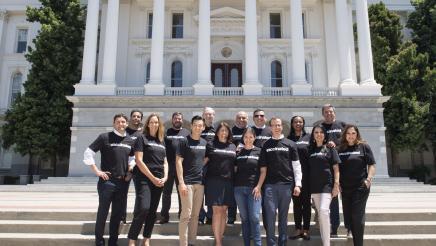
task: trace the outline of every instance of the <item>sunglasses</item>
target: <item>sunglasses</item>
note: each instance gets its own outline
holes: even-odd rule
[[[262,118],[266,115],[254,115],[254,118]]]

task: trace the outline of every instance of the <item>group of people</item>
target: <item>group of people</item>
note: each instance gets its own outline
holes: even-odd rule
[[[242,110],[236,114],[235,124],[232,128],[224,121],[214,126],[215,111],[209,107],[204,108],[202,116],[194,116],[190,123],[190,131],[182,127],[183,115],[179,112],[172,113],[172,127],[165,132],[163,121],[158,114],[149,114],[141,129],[142,111],[132,110],[129,123],[127,116],[120,114],[115,115],[113,121],[114,130],[100,135],[84,152],[84,161],[99,178],[98,185],[99,202],[95,230],[96,245],[104,245],[103,232],[110,205],[112,204],[109,233],[109,245],[117,245],[119,223],[126,218],[127,193],[131,176],[135,186],[136,196],[132,223],[128,234],[129,246],[135,245],[143,226],[143,246],[149,245],[154,223],[168,223],[173,186],[176,182],[179,199],[179,246],[195,245],[198,226],[206,217],[211,223],[216,246],[223,246],[223,236],[227,223],[232,223],[236,218],[236,207],[241,219],[243,240],[245,246],[262,244],[260,222],[261,214],[266,234],[266,245],[285,245],[288,239],[299,239],[310,240],[311,203],[317,210],[322,242],[324,246],[330,245],[330,237],[336,237],[339,224],[339,206],[337,197],[341,193],[345,227],[352,235],[354,245],[363,245],[366,205],[372,180],[375,174],[375,161],[370,146],[363,141],[357,126],[336,120],[335,109],[331,104],[327,104],[322,107],[323,120],[315,123],[310,134],[305,131],[305,119],[301,116],[292,117],[289,137],[283,136],[283,120],[274,116],[267,122],[264,110],[258,109],[253,112],[253,126],[248,126],[248,114]],[[289,236],[287,230],[289,207],[293,200],[295,232]],[[101,152],[100,170],[93,159],[97,151]],[[162,195],[162,207],[158,221],[156,213]],[[276,216],[278,220],[278,239],[275,233]],[[208,209],[204,211],[204,202]]]

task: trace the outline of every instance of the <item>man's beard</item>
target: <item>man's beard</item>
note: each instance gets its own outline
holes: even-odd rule
[[[182,123],[176,122],[178,123],[173,123],[173,128],[178,129],[180,129],[182,127]]]

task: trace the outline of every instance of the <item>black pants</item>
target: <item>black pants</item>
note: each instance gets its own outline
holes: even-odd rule
[[[340,224],[339,205],[339,203],[338,196],[332,198],[330,206],[330,218],[331,230],[331,234],[337,234],[338,229]],[[347,225],[344,226],[347,227]]]
[[[143,225],[144,223],[143,238],[150,238],[151,236],[155,221],[157,208],[159,204],[161,194],[163,188],[157,187],[148,179],[141,175],[133,177],[136,193],[135,205],[134,210],[134,215],[130,229],[128,234],[128,238],[136,241]]]
[[[365,213],[366,205],[370,191],[364,184],[358,188],[354,189],[342,189],[342,202],[344,217],[348,218],[350,223],[350,227],[353,237],[353,242],[354,246],[363,246],[363,241],[365,222]]]
[[[103,237],[106,220],[112,203],[112,207],[109,227],[109,246],[117,245],[118,235],[120,223],[123,212],[123,203],[125,186],[128,184],[122,179],[118,179],[112,178],[106,181],[100,178],[98,182],[97,188],[99,197],[99,204],[97,214],[95,229],[95,244],[98,246],[105,245]]]
[[[126,182],[126,185],[124,190],[124,194],[123,194],[124,196],[122,201],[123,203],[123,209],[122,220],[126,220],[127,216],[127,207],[128,193],[130,185],[130,181],[132,180],[130,180]]]
[[[228,220],[229,222],[233,222],[236,221],[237,207],[237,205],[233,206],[228,207]],[[236,201],[234,201],[234,204],[236,204]]]
[[[295,228],[298,230],[309,230],[310,226],[311,214],[311,194],[308,192],[303,188],[299,196],[292,196],[293,204],[294,219],[295,223]],[[302,225],[302,221],[303,223],[303,228]]]
[[[164,185],[162,196],[162,206],[160,214],[161,216],[162,217],[168,220],[169,218],[169,211],[171,207],[171,198],[173,190],[174,184],[175,182],[176,184],[176,189],[177,187],[176,172],[175,167],[169,167],[168,178]],[[180,196],[177,188],[178,201],[179,209],[178,214],[180,217],[181,209],[181,205]]]

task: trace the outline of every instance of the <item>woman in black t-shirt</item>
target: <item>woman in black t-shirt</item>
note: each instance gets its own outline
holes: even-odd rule
[[[136,196],[134,211],[134,215],[128,235],[129,241],[129,246],[134,246],[142,227],[145,221],[143,233],[144,240],[143,245],[149,245],[150,240],[156,216],[156,212],[160,199],[164,184],[166,182],[168,174],[168,166],[166,156],[166,150],[164,140],[164,134],[165,130],[161,118],[155,113],[149,115],[146,121],[143,135],[137,139],[134,149],[135,153],[136,165],[133,171]]]
[[[245,246],[250,246],[251,238],[255,246],[261,246],[260,221],[260,213],[262,200],[261,193],[261,188],[265,179],[266,173],[266,167],[260,167],[258,162],[260,157],[261,149],[255,146],[254,143],[256,138],[255,131],[251,128],[246,128],[242,134],[243,146],[238,153],[236,158],[236,162],[234,182],[234,187],[235,199],[240,212],[242,227],[242,233]]]
[[[310,140],[308,161],[309,165],[309,175],[310,191],[319,215],[320,230],[322,241],[324,246],[330,246],[330,223],[329,208],[332,197],[336,197],[339,192],[339,169],[338,164],[340,160],[336,150],[333,148],[328,148],[327,145],[326,130],[322,125],[318,125],[313,127]]]
[[[338,152],[342,163],[339,166],[341,175],[340,179],[343,211],[344,215],[344,220],[348,220],[350,222],[354,245],[359,246],[363,245],[363,240],[365,221],[365,213],[366,203],[369,195],[372,179],[375,174],[375,160],[370,146],[363,141],[358,128],[354,125],[347,125],[344,130]]]
[[[221,246],[226,223],[226,217],[228,206],[234,206],[234,198],[233,183],[234,165],[236,157],[236,147],[232,142],[232,134],[229,126],[226,122],[221,122],[218,127],[213,141],[208,143],[206,147],[207,169],[205,181],[205,189],[206,205],[213,207],[212,227],[215,238],[216,246]]]
[[[293,240],[301,238],[305,240],[310,240],[309,230],[310,226],[311,212],[311,196],[309,188],[308,149],[310,138],[310,134],[306,133],[305,128],[305,119],[301,116],[293,116],[291,120],[290,134],[289,134],[288,138],[296,143],[301,166],[302,170],[302,185],[301,192],[299,196],[292,196],[293,203],[293,207],[295,226],[296,231],[294,235],[290,236],[289,239]],[[303,222],[303,228],[302,225],[302,220]]]

